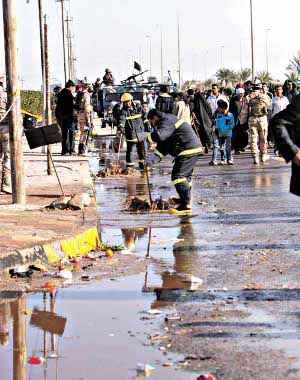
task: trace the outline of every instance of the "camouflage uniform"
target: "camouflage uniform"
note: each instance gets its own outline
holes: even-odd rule
[[[90,94],[86,91],[84,91],[81,109],[78,112],[78,125],[80,133],[79,144],[79,154],[83,154],[85,150],[85,145],[87,136],[87,132],[89,128],[91,111],[92,111]]]
[[[268,121],[267,116],[271,101],[268,95],[260,93],[255,96],[248,95],[244,104],[240,117],[240,121],[241,125],[246,124],[248,119],[250,139],[250,147],[255,163],[258,163],[258,156],[260,151],[262,161],[265,161],[267,157],[267,147],[268,125]],[[259,143],[259,150],[258,147],[258,141]]]
[[[5,115],[6,111],[7,98],[6,93],[3,89],[0,89],[0,147],[0,151],[1,171],[1,192],[12,193],[11,186],[11,171],[10,160],[9,139],[9,135],[8,120],[7,116],[4,120],[2,120]]]

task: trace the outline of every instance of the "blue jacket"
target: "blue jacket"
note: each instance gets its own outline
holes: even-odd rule
[[[223,114],[223,113],[216,112],[214,116],[216,129],[220,137],[225,136],[232,136],[232,131],[235,125],[235,122],[234,117],[232,113]]]

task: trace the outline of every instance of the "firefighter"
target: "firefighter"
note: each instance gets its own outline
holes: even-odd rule
[[[142,117],[142,110],[140,106],[134,103],[132,95],[129,93],[124,93],[121,97],[121,105],[117,111],[115,117],[118,127],[121,133],[125,134],[127,144],[126,159],[126,164],[127,168],[133,168],[135,164],[132,158],[133,149],[135,146],[137,151],[139,162],[139,166],[140,170],[144,170],[145,151],[144,140],[144,125]]]
[[[175,109],[175,105],[174,98],[169,94],[167,85],[161,85],[159,95],[156,101],[155,107],[158,111],[166,113],[173,113]]]
[[[9,134],[8,120],[7,111],[7,92],[3,89],[3,85],[4,84],[0,83],[0,160],[2,161],[1,176],[2,176],[1,181],[1,191],[10,195],[12,191],[11,182],[11,176],[10,157]]]
[[[146,159],[146,167],[159,162],[165,155],[169,154],[175,158],[172,174],[172,181],[180,198],[173,198],[178,207],[170,210],[170,213],[182,215],[191,214],[192,210],[191,201],[192,174],[199,157],[203,150],[199,139],[192,127],[187,123],[179,119],[174,115],[163,113],[155,109],[149,111],[148,118],[153,128],[153,132],[148,135],[147,139],[150,145],[157,144],[154,152]]]

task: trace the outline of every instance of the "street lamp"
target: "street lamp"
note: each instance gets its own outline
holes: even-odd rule
[[[269,73],[269,33],[271,30],[271,28],[266,28],[265,32],[266,34],[266,72]]]
[[[60,2],[61,4],[61,10],[62,26],[62,30],[63,46],[63,50],[64,68],[64,74],[65,84],[67,80],[67,72],[66,55],[65,37],[65,32],[64,21],[65,23],[64,17],[65,19],[64,13],[65,11],[64,6],[64,2],[70,0],[56,0],[56,2]]]
[[[255,78],[255,74],[254,57],[254,39],[253,22],[253,7],[252,0],[250,0],[250,19],[251,37],[251,57],[252,75],[252,80],[253,82]]]
[[[152,74],[152,40],[151,35],[146,35],[147,40],[148,38],[149,46],[149,65],[150,77]]]

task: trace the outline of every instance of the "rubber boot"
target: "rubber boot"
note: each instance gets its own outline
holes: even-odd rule
[[[83,155],[85,152],[85,145],[83,143],[79,143],[78,150],[78,155]]]

